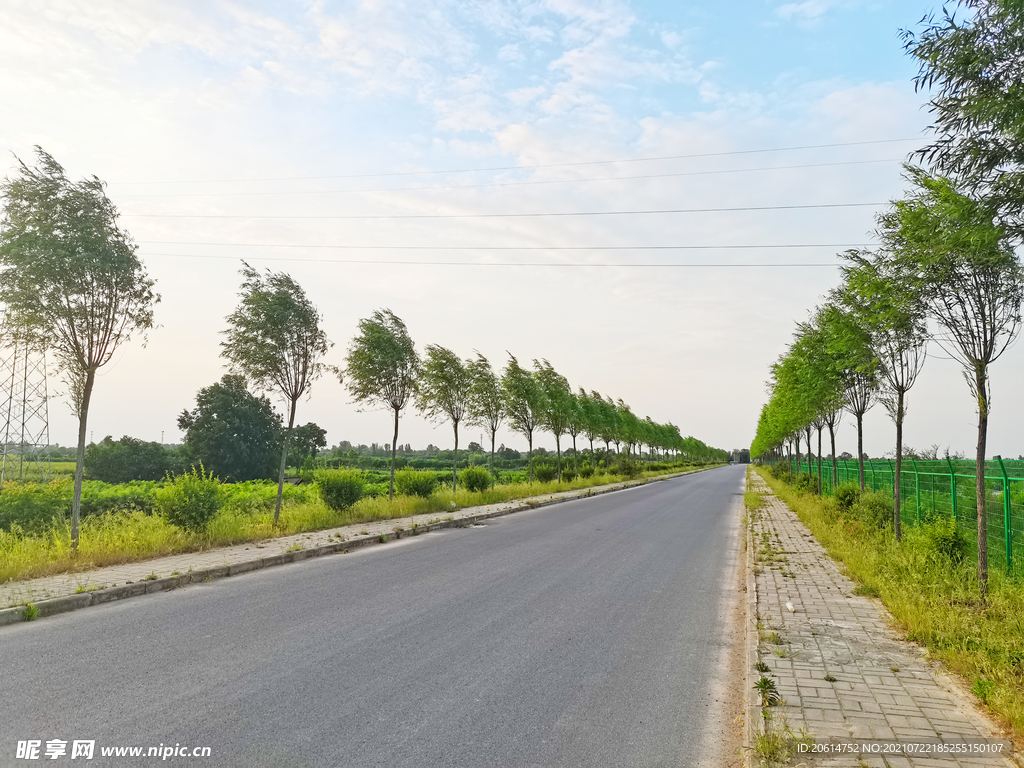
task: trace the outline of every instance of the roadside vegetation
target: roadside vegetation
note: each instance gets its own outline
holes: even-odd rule
[[[387,497],[388,483],[364,483],[367,474],[356,470],[322,470],[316,483],[284,486],[282,511],[274,524],[278,485],[270,481],[222,484],[199,471],[180,476],[172,483],[139,482],[120,487],[85,481],[78,551],[72,549],[68,514],[49,515],[53,502],[70,506],[71,484],[67,481],[33,487],[8,483],[0,494],[0,503],[10,504],[16,496],[35,497],[32,505],[25,501],[21,521],[0,526],[0,581],[30,578],[248,542],[354,524],[432,513],[450,514],[458,509],[605,485],[630,479],[650,478],[694,471],[706,466],[656,463],[631,475],[601,469],[570,480],[492,485],[487,471],[477,468],[460,473],[460,485],[453,491],[444,473],[408,471],[409,486],[405,486],[401,471],[397,473],[399,493],[392,500]],[[479,475],[487,476],[481,490]],[[34,518],[27,513],[30,507],[35,510]]]
[[[822,498],[774,476],[767,468],[756,466],[755,470],[796,514],[857,585],[856,593],[880,598],[908,638],[927,648],[930,656],[967,680],[973,691],[995,713],[1009,723],[1016,741],[1024,740],[1024,583],[997,570],[990,572],[987,599],[981,596],[966,534],[941,515],[917,527],[905,529],[901,541],[895,538],[892,522],[893,504],[890,494],[861,492],[855,483],[840,487],[834,496]]]

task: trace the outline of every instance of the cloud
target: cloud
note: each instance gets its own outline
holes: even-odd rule
[[[774,14],[785,20],[791,20],[801,22],[809,22],[814,21],[822,17],[834,4],[831,0],[804,0],[800,2],[793,2],[784,4],[776,8]]]

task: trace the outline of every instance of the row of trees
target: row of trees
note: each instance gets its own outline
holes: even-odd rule
[[[391,408],[394,418],[390,495],[394,490],[394,462],[400,414],[411,401],[430,419],[452,422],[457,453],[459,424],[482,424],[493,436],[503,422],[527,437],[531,451],[534,431],[547,430],[555,436],[561,472],[561,438],[580,435],[633,449],[642,445],[698,459],[725,457],[692,438],[682,438],[677,428],[634,416],[622,401],[614,403],[594,393],[572,393],[565,379],[545,361],[524,370],[513,356],[500,379],[483,356],[464,361],[445,348],[430,344],[421,359],[402,321],[387,309],[359,322],[359,333],[349,349],[343,371],[324,361],[332,345],[322,328],[322,317],[300,286],[287,273],[259,272],[244,262],[238,307],[228,318],[221,351],[230,371],[223,381],[200,392],[196,409],[178,418],[189,444],[214,457],[227,424],[216,422],[216,399],[234,395],[241,400],[249,384],[284,401],[288,419],[283,431],[271,424],[252,441],[252,451],[265,454],[268,445],[279,445],[276,523],[280,514],[285,469],[295,428],[297,404],[325,372],[338,375],[360,406]],[[96,374],[133,335],[144,338],[153,325],[154,308],[160,299],[128,233],[118,224],[118,213],[98,177],[73,182],[51,156],[37,146],[38,166],[30,167],[18,159],[20,176],[0,182],[4,202],[0,224],[0,301],[4,309],[3,335],[16,334],[20,342],[48,349],[64,376],[79,429],[71,522],[72,549],[77,549],[88,412]],[[272,411],[268,403],[255,398],[251,409]],[[215,457],[226,465],[233,457]],[[108,454],[123,447],[105,446]],[[211,435],[207,451],[200,446]]]
[[[431,421],[452,425],[454,444],[452,487],[456,487],[460,426],[474,425],[489,434],[492,473],[497,430],[504,424],[528,440],[528,478],[533,481],[533,440],[538,431],[548,432],[555,438],[558,476],[561,480],[563,437],[572,439],[574,462],[578,461],[577,438],[588,439],[592,455],[594,442],[604,442],[607,451],[613,442],[618,453],[624,446],[627,458],[646,446],[653,457],[657,451],[695,461],[726,460],[726,452],[710,448],[696,438],[682,436],[677,426],[637,417],[622,400],[615,401],[594,391],[572,390],[566,378],[557,372],[547,360],[534,360],[532,369],[524,367],[512,354],[499,377],[488,359],[478,352],[474,358],[464,359],[448,348],[430,343],[420,357],[403,321],[386,308],[359,322],[359,333],[348,350],[345,369],[339,372],[356,402],[371,407],[383,407],[392,411],[394,432],[391,447],[391,481],[389,493],[393,495],[395,463],[401,412],[411,403]]]
[[[756,458],[779,453],[784,445],[793,445],[799,458],[801,436],[810,455],[812,431],[817,430],[820,478],[822,430],[828,429],[835,457],[835,427],[845,410],[856,420],[859,457],[863,457],[863,414],[880,401],[895,424],[895,535],[900,538],[900,481],[907,396],[921,373],[929,342],[960,362],[979,415],[976,457],[978,578],[982,596],[987,592],[987,539],[984,476],[988,421],[991,409],[990,366],[1008,347],[1020,330],[1024,275],[1015,248],[1024,236],[1024,150],[1019,128],[1024,122],[1024,106],[1018,95],[1024,51],[1024,16],[1019,3],[1002,0],[960,0],[961,14],[943,9],[941,18],[929,18],[923,33],[904,32],[905,49],[921,63],[916,86],[937,89],[930,103],[938,139],[915,155],[931,167],[904,166],[911,190],[877,216],[878,249],[846,252],[841,283],[798,329],[788,351],[771,367],[770,398],[762,410],[750,454]],[[863,462],[860,458],[860,481],[863,488]]]

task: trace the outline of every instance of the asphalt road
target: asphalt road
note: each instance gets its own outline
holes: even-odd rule
[[[14,758],[18,740],[96,740],[95,760],[40,760],[34,764],[147,765],[155,760],[99,758],[100,746],[209,746],[211,758],[169,758],[165,764],[227,766],[689,766],[705,761],[713,748],[704,735],[723,644],[723,607],[738,534],[735,513],[744,467],[732,466],[629,490],[499,518],[485,526],[437,532],[346,555],[332,556],[0,629],[0,765],[33,765]]]

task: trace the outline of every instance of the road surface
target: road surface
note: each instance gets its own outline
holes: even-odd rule
[[[95,740],[94,760],[40,759],[36,764],[147,765],[159,760],[102,758],[100,747],[210,748],[208,758],[171,757],[166,762],[185,766],[687,766],[717,763],[706,728],[728,633],[723,630],[725,604],[735,563],[743,467],[732,466],[628,490],[502,517],[484,526],[435,532],[347,555],[332,556],[0,629],[0,765],[30,765],[16,758],[17,741],[66,740]]]

